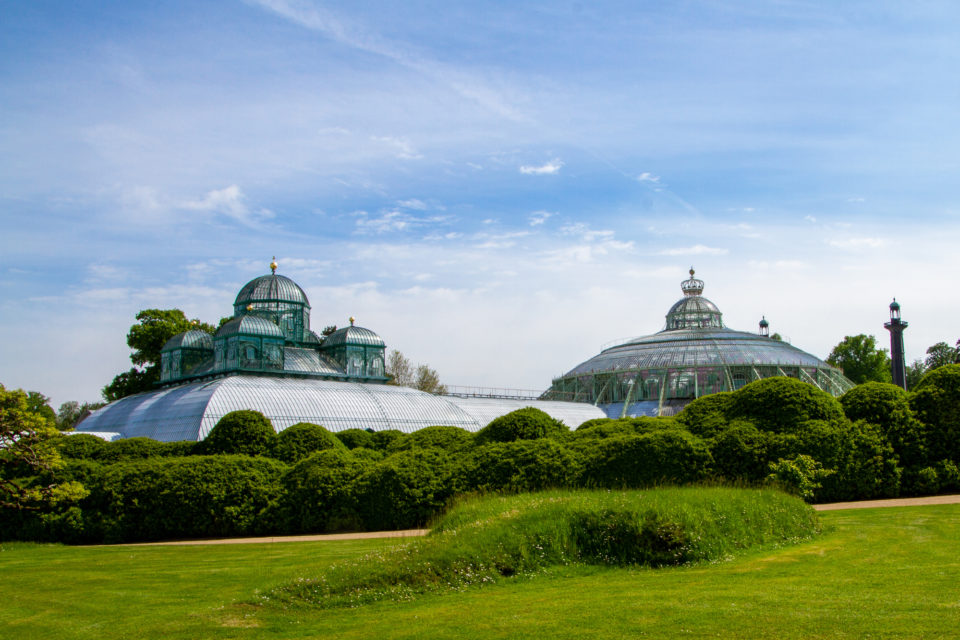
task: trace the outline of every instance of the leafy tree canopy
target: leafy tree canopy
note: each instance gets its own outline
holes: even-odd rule
[[[36,410],[37,398],[21,390],[8,391],[0,384],[0,480],[0,507],[19,509],[39,509],[59,503],[80,499],[87,493],[78,482],[55,482],[45,485],[32,484],[29,479],[38,473],[51,471],[62,466],[62,460],[56,444],[58,433],[51,418],[44,411]]]
[[[192,329],[198,329],[211,333],[215,333],[216,327],[195,319],[190,320],[180,309],[147,309],[139,312],[136,317],[138,322],[132,326],[127,335],[127,344],[133,351],[130,357],[133,363],[138,366],[116,376],[102,391],[104,398],[109,402],[131,395],[150,390],[160,377],[160,367],[161,349],[168,340],[176,335]]]
[[[386,372],[389,379],[388,384],[413,388],[429,393],[444,395],[447,391],[445,385],[441,384],[437,371],[424,364],[419,364],[415,369],[411,364],[410,360],[397,350],[393,350],[388,356],[386,364]]]
[[[951,346],[945,342],[939,342],[927,348],[926,352],[927,356],[925,360],[926,371],[931,371],[943,366],[956,363],[958,354],[956,348]]]
[[[846,377],[856,384],[861,384],[868,381],[885,382],[890,382],[892,378],[890,367],[890,359],[885,349],[878,348],[876,339],[873,335],[859,334],[855,336],[847,336],[838,344],[833,349],[827,359],[828,363],[841,369]]]

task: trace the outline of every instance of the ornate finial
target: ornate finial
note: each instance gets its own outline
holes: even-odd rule
[[[685,296],[698,296],[702,294],[704,287],[704,282],[701,280],[694,277],[695,272],[692,266],[690,270],[690,278],[681,283],[681,288]]]
[[[248,311],[252,311],[254,308],[253,304],[251,303],[247,305],[246,310]]]
[[[272,274],[275,274],[276,270],[278,267],[275,256],[273,256],[272,261],[269,266],[271,270]]]
[[[349,319],[350,325],[353,326],[355,321],[355,319],[352,315]]]

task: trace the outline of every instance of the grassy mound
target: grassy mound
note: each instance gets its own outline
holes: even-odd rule
[[[818,518],[811,508],[800,500],[777,491],[718,488],[672,488],[643,491],[559,491],[472,499],[452,509],[426,538],[336,565],[318,578],[300,579],[263,595],[263,601],[285,605],[354,606],[386,599],[403,600],[428,591],[459,590],[516,576],[529,576],[555,565],[580,564],[664,566],[725,559],[751,547],[797,543],[819,532]]]

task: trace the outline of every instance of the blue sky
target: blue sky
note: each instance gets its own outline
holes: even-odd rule
[[[956,341],[960,303],[950,287],[960,264],[956,249],[960,227],[960,6],[952,2],[661,2],[360,3],[264,0],[245,2],[9,2],[0,6],[0,320],[0,382],[67,400],[94,400],[114,374],[130,366],[124,335],[140,308],[175,306],[212,323],[228,313],[241,284],[266,271],[271,255],[309,294],[315,329],[355,316],[416,362],[430,363],[447,383],[540,389],[613,339],[656,332],[692,263],[730,327],[752,331],[762,314],[798,347],[824,357],[845,334],[872,333],[886,344],[886,307],[894,295],[903,304],[908,359],[918,358],[934,341]]]

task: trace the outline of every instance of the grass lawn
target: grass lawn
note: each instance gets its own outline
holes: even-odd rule
[[[388,540],[191,547],[130,547],[78,548],[4,543],[0,550],[0,638],[138,638],[515,638],[614,638],[635,637],[810,638],[958,637],[960,624],[960,505],[822,512],[826,532],[813,542],[781,550],[758,552],[721,564],[657,570],[562,568],[537,577],[454,594],[424,596],[407,603],[380,603],[356,609],[283,609],[248,605],[255,593],[300,575],[313,575],[330,562],[398,541]]]

